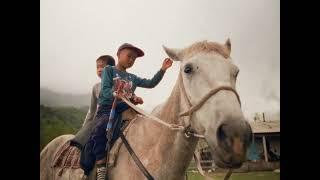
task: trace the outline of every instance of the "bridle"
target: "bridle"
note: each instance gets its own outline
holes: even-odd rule
[[[192,114],[201,108],[206,101],[217,93],[223,90],[229,91],[233,92],[236,96],[240,106],[241,108],[241,101],[239,95],[235,89],[230,86],[219,86],[210,90],[206,95],[202,97],[200,101],[193,105],[187,96],[187,94],[184,86],[183,79],[181,72],[180,71],[179,75],[181,79],[180,83],[180,87],[183,95],[187,102],[188,110],[184,112],[179,114],[180,117],[188,116],[189,125],[186,127],[184,127],[184,132],[186,137],[188,138],[192,136],[200,138],[205,138],[205,136],[197,133],[196,132],[191,126],[190,120],[191,121]],[[194,153],[194,158],[196,162],[197,167],[201,175],[209,179],[210,177],[206,175],[202,169],[201,165],[199,160],[200,158],[198,153]],[[228,180],[231,175],[233,170],[231,169],[230,168],[224,178],[224,180]]]
[[[206,95],[201,98],[201,100],[194,105],[193,106],[190,100],[187,96],[187,93],[184,86],[183,79],[181,72],[180,71],[179,75],[181,79],[180,83],[180,87],[183,95],[187,102],[188,110],[179,114],[180,117],[188,116],[189,124],[193,113],[200,109],[206,101],[217,93],[223,90],[229,91],[233,92],[236,96],[241,108],[241,101],[239,95],[235,89],[230,86],[219,86],[210,90]],[[185,128],[185,133],[186,137],[190,137],[190,135],[201,138],[204,138],[204,135],[199,135],[201,134],[196,133],[196,131],[192,129],[191,124],[190,124],[186,127]]]

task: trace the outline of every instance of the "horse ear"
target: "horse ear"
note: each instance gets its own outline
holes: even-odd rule
[[[231,45],[230,38],[228,38],[227,41],[226,41],[224,46],[226,47],[229,52],[229,56],[231,52]]]
[[[163,45],[164,46],[162,46],[168,56],[172,59],[176,61],[181,61],[180,56],[179,58],[180,54],[180,50],[178,49],[168,48]]]

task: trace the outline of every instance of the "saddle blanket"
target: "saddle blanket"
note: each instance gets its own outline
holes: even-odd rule
[[[71,168],[75,169],[80,168],[80,155],[81,151],[76,147],[74,146],[70,146],[70,141],[68,141],[61,147],[60,147],[55,155],[52,166],[54,167],[67,168]]]

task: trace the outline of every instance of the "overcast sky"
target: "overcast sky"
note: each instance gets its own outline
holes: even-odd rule
[[[138,0],[41,0],[40,18],[40,58],[40,86],[48,88],[58,92],[65,92],[77,94],[90,93],[92,86],[99,80],[95,71],[95,61],[100,55],[109,54],[116,58],[116,50],[123,42],[128,42],[142,48],[145,52],[145,56],[136,60],[135,64],[129,71],[141,77],[151,78],[161,66],[162,62],[166,55],[162,48],[162,44],[172,48],[180,48],[185,47],[197,41],[206,40],[223,43],[230,36],[232,47],[231,56],[240,69],[237,84],[237,89],[242,100],[244,114],[249,117],[255,112],[280,112],[280,0],[164,0],[160,1]],[[168,70],[160,84],[155,89],[146,89],[138,88],[135,93],[144,98],[145,103],[142,107],[149,111],[156,105],[164,101],[169,95],[177,78],[180,63],[174,62],[173,66]]]

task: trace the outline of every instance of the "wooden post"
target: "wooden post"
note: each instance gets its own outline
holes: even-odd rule
[[[265,162],[268,162],[267,150],[266,145],[266,140],[264,135],[263,138],[263,146],[264,150]]]

